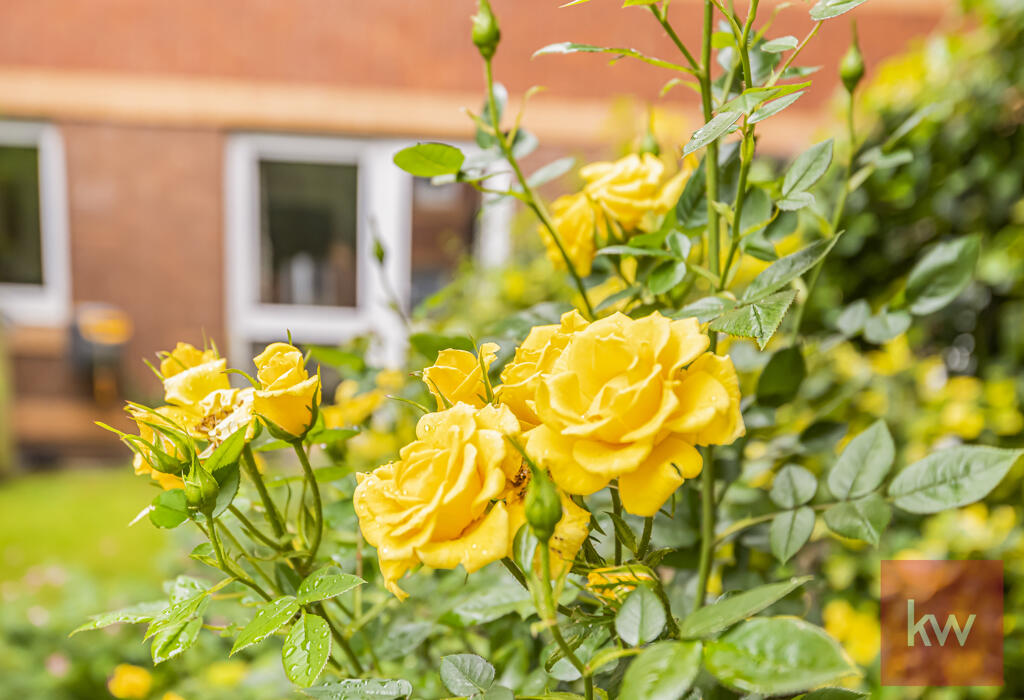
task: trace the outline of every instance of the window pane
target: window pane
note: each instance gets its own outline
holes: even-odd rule
[[[263,303],[338,306],[355,306],[356,298],[357,166],[353,165],[261,161],[259,165],[261,193],[261,274],[260,297]]]
[[[472,254],[477,213],[480,205],[480,195],[470,186],[463,183],[454,183],[434,187],[427,178],[416,178],[414,182],[412,218],[412,262],[411,303],[415,306],[451,281],[460,261]]]
[[[38,154],[37,148],[0,146],[0,283],[43,284],[39,201]]]

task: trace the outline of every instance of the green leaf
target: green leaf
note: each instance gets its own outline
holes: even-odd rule
[[[637,548],[637,543],[633,531],[622,517],[614,512],[608,511],[606,513],[612,521],[616,539],[630,551],[636,552]]]
[[[775,115],[790,106],[802,96],[805,92],[801,91],[771,101],[765,104],[748,117],[748,124],[754,124]]]
[[[769,53],[778,53],[794,49],[798,46],[799,40],[794,36],[788,35],[767,41],[760,46],[760,50]]]
[[[742,236],[749,236],[765,228],[771,220],[772,208],[772,202],[767,192],[759,187],[753,187],[748,191],[744,201],[744,205],[738,230]]]
[[[774,503],[780,507],[789,509],[804,505],[812,499],[817,490],[817,481],[815,477],[809,470],[794,464],[788,464],[781,469],[774,478],[769,496]]]
[[[375,679],[349,679],[327,683],[302,690],[306,695],[321,700],[396,700],[409,697],[413,690],[411,684],[403,679],[391,679],[387,680]]]
[[[772,553],[783,565],[804,546],[812,534],[815,522],[815,513],[810,507],[804,506],[793,510],[780,513],[772,520],[769,531],[769,543]]]
[[[741,111],[726,111],[718,114],[702,127],[693,133],[689,141],[684,148],[683,153],[684,157],[695,151],[708,145],[723,136],[742,115]]]
[[[469,627],[490,622],[512,613],[532,610],[532,599],[528,590],[518,584],[501,586],[489,587],[474,594],[458,603],[441,617],[440,622],[457,627]],[[534,550],[538,544],[534,539]],[[528,532],[528,527],[522,529]]]
[[[648,248],[626,245],[613,245],[601,249],[597,251],[597,255],[628,255],[636,257],[651,257],[671,259],[675,256],[667,251],[657,248]]]
[[[201,617],[194,617],[175,624],[164,627],[152,637],[151,650],[151,656],[154,664],[159,664],[177,656],[195,644],[203,621]]]
[[[572,169],[575,163],[575,158],[571,156],[567,156],[548,163],[531,174],[528,178],[528,184],[532,187],[538,187],[560,177]]]
[[[501,685],[493,685],[481,695],[476,696],[475,700],[515,700],[515,695],[511,689]]]
[[[867,301],[863,299],[859,299],[846,306],[836,319],[836,328],[847,337],[853,337],[862,331],[871,314],[870,306]]]
[[[397,622],[387,627],[382,639],[375,645],[376,658],[383,660],[404,658],[415,652],[428,637],[438,629],[434,622],[420,620],[408,622]]]
[[[884,420],[878,420],[868,428],[850,440],[829,473],[827,483],[832,494],[839,500],[854,499],[869,493],[879,486],[891,468],[895,457],[895,445]]]
[[[647,281],[648,289],[654,294],[662,294],[668,292],[684,281],[687,274],[687,264],[683,261],[665,261],[653,270],[648,277]]]
[[[832,160],[833,141],[830,139],[813,146],[798,156],[784,176],[782,187],[782,194],[785,199],[796,193],[804,192],[814,185],[827,170]]]
[[[735,302],[725,297],[709,296],[697,300],[672,313],[670,317],[678,319],[696,317],[702,324],[718,317],[735,306]]]
[[[403,149],[395,154],[393,161],[401,169],[415,176],[424,177],[432,177],[440,175],[457,173],[465,160],[464,154],[457,148],[448,144],[433,142],[425,142]]]
[[[615,628],[618,635],[623,641],[632,646],[641,646],[655,640],[660,634],[665,626],[666,618],[664,607],[656,595],[645,586],[639,586],[627,596],[615,619]]]
[[[776,206],[783,211],[795,211],[814,204],[815,199],[814,195],[808,192],[795,192],[789,196],[777,201]]]
[[[891,508],[879,494],[873,493],[861,499],[839,503],[825,511],[824,518],[827,525],[833,532],[844,537],[866,541],[873,545],[878,545],[882,533],[889,524],[892,514]]]
[[[775,98],[793,93],[809,86],[810,82],[772,87],[752,87],[745,90],[721,107],[723,111],[739,111],[744,114],[750,114],[762,104]]]
[[[864,326],[864,339],[875,344],[881,344],[889,341],[905,332],[911,326],[911,315],[904,311],[891,311],[883,309],[875,315],[868,319]]]
[[[170,489],[160,493],[152,502],[152,509],[149,513],[149,519],[154,526],[161,528],[172,529],[177,527],[188,519],[188,509],[185,495],[183,489]]]
[[[431,363],[435,362],[439,351],[446,349],[458,349],[476,353],[476,348],[472,340],[463,336],[452,336],[423,332],[410,335],[409,340],[411,346]]]
[[[909,512],[923,514],[932,513],[969,504],[983,498],[997,486],[1024,451],[981,446],[960,446],[941,450],[910,465],[900,472],[890,484],[888,492],[897,507]]]
[[[942,309],[955,299],[970,283],[979,255],[980,235],[976,234],[936,244],[914,265],[907,280],[906,295],[910,312],[916,315],[926,315]]]
[[[683,639],[708,639],[767,608],[813,578],[806,576],[760,586],[723,598],[710,605],[698,609],[686,617],[681,624],[680,634]]]
[[[117,610],[90,616],[88,621],[71,632],[69,637],[83,631],[95,630],[122,623],[135,624],[150,621],[167,606],[166,601],[152,601],[138,604]]]
[[[264,604],[250,623],[244,628],[235,641],[229,655],[232,655],[249,646],[261,642],[289,621],[298,612],[300,607],[298,602],[294,596],[283,596]]]
[[[604,47],[573,42],[559,42],[541,48],[534,53],[533,58],[542,55],[584,53],[601,53],[612,54],[619,57],[627,56],[644,62],[653,65],[674,70],[681,70],[692,73],[689,69],[661,59],[647,55],[635,49],[620,47]],[[652,4],[644,2],[639,4]]]
[[[311,357],[321,363],[349,373],[357,374],[363,372],[366,367],[365,360],[360,354],[338,348],[323,346],[310,345],[306,347]]]
[[[764,270],[749,284],[742,297],[743,302],[752,302],[763,298],[788,284],[809,270],[829,253],[840,236],[836,235],[828,239],[819,240],[796,252],[779,259]]]
[[[303,612],[300,619],[294,623],[285,640],[282,650],[282,663],[287,677],[295,684],[303,688],[311,686],[321,674],[329,658],[331,649],[331,633],[327,622],[320,616]]]
[[[802,351],[799,347],[793,346],[775,352],[771,357],[760,375],[756,390],[757,402],[762,405],[772,407],[777,407],[789,402],[795,397],[806,375],[806,367]]]
[[[687,181],[676,205],[676,219],[679,226],[688,229],[700,228],[707,224],[707,209],[705,197],[705,158],[701,158],[697,168]]]
[[[306,442],[310,444],[326,446],[343,442],[358,434],[360,430],[353,428],[324,428],[310,432],[306,438]]]
[[[440,668],[441,679],[445,686],[453,695],[463,697],[470,696],[487,690],[493,684],[495,673],[494,667],[484,659],[474,654],[457,654],[442,657]]]
[[[803,695],[799,696],[799,700],[856,700],[867,696],[862,692],[839,688],[832,687],[819,689]]]
[[[700,670],[702,651],[701,642],[675,641],[666,641],[653,644],[631,662],[626,671],[618,698],[622,700],[678,700],[684,696],[693,684]]]
[[[314,602],[330,599],[362,585],[365,581],[357,576],[341,573],[335,566],[326,566],[312,573],[303,580],[298,589],[297,595],[299,604],[304,606]]]
[[[857,672],[838,643],[819,627],[793,617],[752,618],[739,625],[717,640],[705,643],[705,668],[723,684],[737,691],[769,695],[789,695],[833,682]]]
[[[221,443],[205,461],[203,465],[209,473],[213,475],[220,482],[217,472],[238,462],[245,444],[245,435],[249,426],[245,426],[237,430]]]
[[[810,15],[813,20],[820,21],[832,18],[845,13],[864,3],[867,0],[820,0],[810,9]]]
[[[779,326],[785,314],[795,297],[796,291],[789,289],[744,305],[726,312],[713,321],[710,326],[711,329],[735,336],[755,339],[762,351]]]

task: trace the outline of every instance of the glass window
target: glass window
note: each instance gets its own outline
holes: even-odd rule
[[[460,262],[472,254],[477,215],[480,205],[480,194],[466,183],[455,183],[434,187],[427,178],[415,178],[413,188],[412,218],[411,285],[411,304],[415,306],[450,282]]]
[[[38,149],[34,147],[12,146],[0,146],[0,283],[29,284],[41,285],[43,281],[42,242],[40,222],[39,175]]]
[[[289,162],[261,160],[259,164],[261,245],[260,264],[260,301],[264,303],[354,307],[356,303],[356,278],[358,171],[357,165]]]

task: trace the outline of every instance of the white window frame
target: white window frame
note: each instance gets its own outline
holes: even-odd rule
[[[295,343],[336,344],[357,335],[373,333],[379,341],[368,359],[373,365],[395,367],[403,363],[408,334],[401,317],[392,310],[393,295],[408,309],[411,285],[411,252],[412,177],[393,164],[393,153],[415,142],[407,139],[381,139],[253,133],[235,133],[227,138],[225,166],[225,238],[226,322],[230,357],[237,367],[248,363],[251,344],[282,339],[289,330]],[[259,162],[264,160],[305,163],[350,164],[357,166],[356,306],[342,307],[263,303],[259,299],[260,231]],[[509,257],[510,202],[489,203],[478,223],[475,256],[483,265],[498,265]],[[382,268],[374,257],[374,239],[380,240],[387,254]]]
[[[16,324],[30,326],[64,326],[70,319],[71,280],[66,168],[63,143],[59,129],[51,124],[37,122],[0,120],[0,146],[32,147],[37,149],[38,157],[40,230],[43,284],[0,283],[0,314]]]

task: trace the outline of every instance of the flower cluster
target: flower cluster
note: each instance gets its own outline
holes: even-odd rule
[[[549,544],[555,575],[568,570],[588,533],[590,514],[571,497],[589,495],[615,482],[627,512],[651,517],[684,481],[701,473],[702,459],[695,446],[730,443],[744,433],[737,376],[730,360],[708,351],[710,341],[695,319],[672,320],[657,313],[636,320],[618,313],[591,323],[572,310],[558,324],[534,327],[501,374],[502,383],[492,389],[487,375],[499,349],[493,344],[482,345],[479,356],[462,350],[445,350],[422,375],[439,408],[419,419],[415,440],[401,449],[399,459],[361,476],[353,500],[364,536],[376,548],[388,589],[404,597],[396,582],[411,567],[453,568],[461,564],[469,572],[509,555],[516,533],[525,521],[523,502],[530,474],[513,442],[521,439],[529,456],[551,476],[560,491],[563,512]]]

